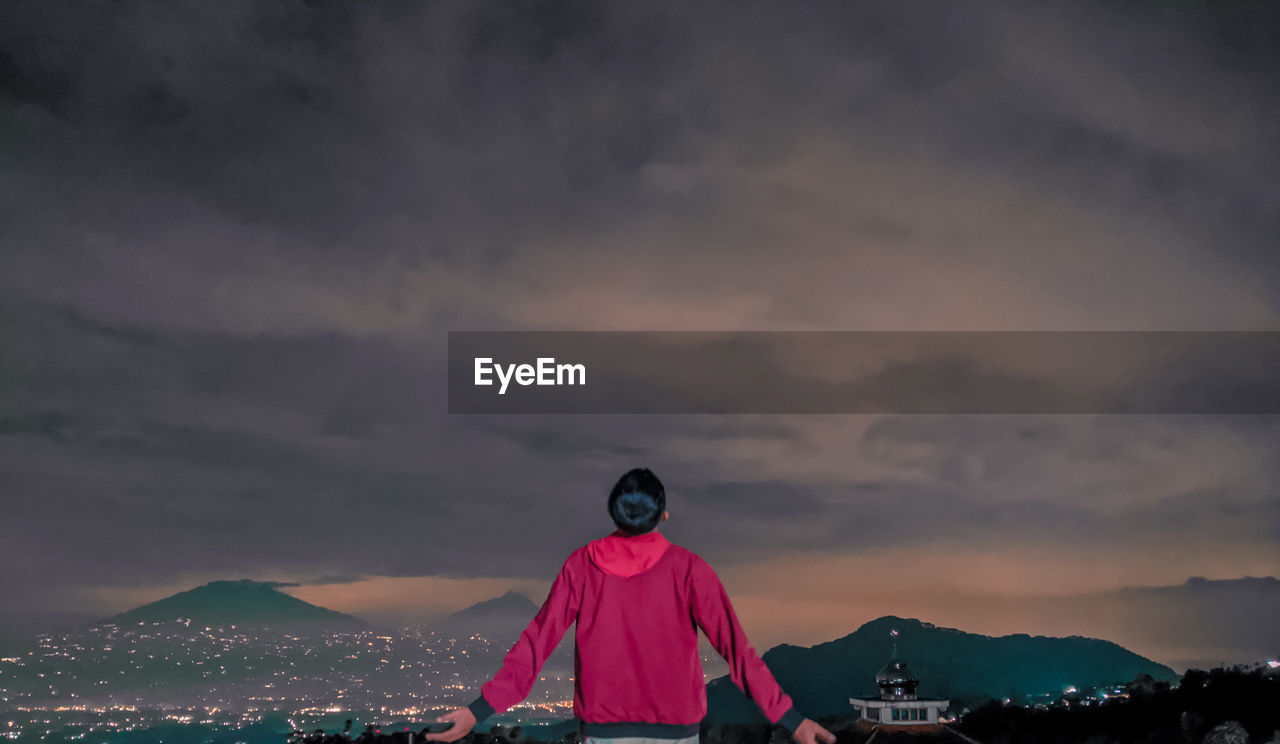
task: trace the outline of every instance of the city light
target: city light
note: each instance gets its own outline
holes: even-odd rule
[[[323,715],[345,714],[357,719],[411,719],[433,715],[472,699],[508,647],[477,636],[454,638],[413,626],[391,635],[360,632],[283,633],[242,628],[233,633],[202,624],[197,631],[184,620],[117,627],[109,623],[85,630],[41,634],[30,652],[0,658],[0,693],[7,721],[0,724],[0,735],[9,740],[24,738],[77,741],[102,733],[143,730],[166,723],[234,731],[261,724],[269,715],[288,715],[292,728],[316,729]],[[531,697],[511,714],[525,720],[562,720],[572,717],[573,680],[569,657],[558,661],[564,672],[547,667]],[[171,703],[173,684],[181,681],[183,704]]]

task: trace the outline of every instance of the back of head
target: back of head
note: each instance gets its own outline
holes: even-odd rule
[[[652,531],[661,520],[666,507],[665,492],[661,481],[648,468],[635,468],[624,474],[613,488],[608,498],[608,511],[614,522],[619,528],[633,535],[643,534]]]

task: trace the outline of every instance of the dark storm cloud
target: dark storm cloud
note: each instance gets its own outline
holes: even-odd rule
[[[894,546],[1085,543],[1100,553],[1230,544],[1215,569],[1237,575],[1276,553],[1274,421],[792,418],[451,418],[443,415],[444,331],[493,328],[701,329],[1276,328],[1280,165],[1275,58],[1261,41],[1275,14],[1242,21],[1235,6],[1192,6],[1185,15],[1093,5],[438,3],[278,2],[259,3],[7,3],[0,14],[0,488],[0,576],[12,598],[70,607],[80,586],[143,586],[242,576],[324,585],[368,576],[547,577],[571,549],[607,529],[602,496],[627,467],[650,464],[671,490],[670,536],[731,565],[807,550],[857,555]],[[1101,582],[1153,583],[1193,564],[1141,560]]]
[[[853,128],[833,157],[852,144],[938,159],[978,174],[997,172],[1105,213],[1137,209],[1153,218],[1196,210],[1179,228],[1213,230],[1216,251],[1255,245],[1275,230],[1275,203],[1260,179],[1275,153],[1247,146],[1275,132],[1261,115],[1222,120],[1236,127],[1210,142],[1203,131],[1218,121],[1201,110],[1182,118],[1162,109],[1180,90],[1159,79],[1165,68],[1128,57],[1152,52],[1129,36],[1087,50],[1096,80],[1061,70],[1082,37],[1130,32],[1058,7],[1009,16],[992,8],[883,10],[825,4],[786,13],[766,5],[689,9],[485,4],[306,4],[277,2],[226,7],[113,5],[12,9],[9,27],[26,29],[5,39],[15,83],[12,151],[29,168],[17,176],[31,206],[64,205],[60,237],[105,266],[76,282],[76,267],[61,270],[67,284],[135,276],[145,257],[186,303],[179,316],[209,311],[217,276],[261,270],[281,261],[290,275],[368,269],[386,261],[393,270],[499,270],[528,244],[567,229],[586,236],[656,214],[676,222],[738,209],[752,195],[716,173],[715,156],[755,166],[780,164]],[[894,215],[863,208],[852,216],[921,233],[910,199]],[[1192,81],[1210,106],[1242,85],[1234,78],[1198,73]],[[133,266],[113,267],[108,260],[122,236],[102,223],[126,222]],[[108,312],[144,312],[76,288],[80,300]],[[1196,53],[1206,41],[1158,26],[1153,37],[1187,42]],[[1042,55],[1023,47],[1024,35],[1053,31]],[[630,249],[621,242],[601,239],[589,250],[607,255]],[[433,310],[449,318],[464,310],[443,301]],[[1226,213],[1212,206],[1230,197],[1245,201]],[[1148,98],[1122,95],[1150,79]],[[770,193],[778,206],[805,194]],[[556,249],[572,256],[585,248],[563,242]],[[97,246],[74,233],[99,232]],[[1099,82],[1092,100],[1079,88]],[[761,257],[749,243],[736,250]]]
[[[99,220],[146,208],[155,225],[137,227],[161,239],[171,223],[214,220],[229,240],[236,232],[265,224],[291,233],[274,247],[291,259],[360,264],[393,254],[410,262],[434,255],[499,258],[512,247],[499,244],[456,245],[460,229],[493,227],[495,241],[567,211],[575,217],[609,205],[639,165],[657,158],[679,128],[681,110],[649,108],[637,89],[655,93],[651,75],[677,76],[680,52],[662,40],[671,23],[660,16],[635,25],[588,6],[391,3],[377,8],[346,3],[278,3],[230,5],[215,13],[194,4],[148,8],[140,3],[11,9],[9,26],[25,29],[7,39],[12,97],[33,104],[17,111],[15,153],[44,171],[81,182],[56,186],[95,196]],[[401,233],[406,215],[438,229],[407,244]],[[202,251],[198,240],[164,246],[185,256]],[[614,75],[590,74],[609,58]],[[362,241],[360,255],[352,255],[352,240]],[[232,265],[252,259],[226,255]]]
[[[350,584],[369,578],[364,575],[349,574],[339,575],[331,574],[309,577],[306,581],[294,583],[294,586],[301,586],[305,585],[318,586]]]

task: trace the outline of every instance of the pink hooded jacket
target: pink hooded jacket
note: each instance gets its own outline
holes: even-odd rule
[[[481,696],[469,706],[478,721],[509,708],[527,697],[542,666],[570,625],[576,623],[574,711],[586,736],[681,738],[698,734],[700,723],[707,713],[706,688],[698,652],[698,627],[729,664],[731,680],[759,705],[767,718],[793,732],[803,719],[747,639],[718,577],[703,558],[668,541],[655,531],[633,537],[620,530],[574,551],[566,560],[540,610],[505,657],[501,670],[481,688]]]

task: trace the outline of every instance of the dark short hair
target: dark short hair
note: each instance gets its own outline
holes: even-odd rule
[[[659,523],[666,506],[665,491],[661,482],[653,472],[646,468],[634,468],[621,477],[610,493],[608,501],[608,511],[615,524],[620,528],[631,534],[642,534],[653,530]]]

